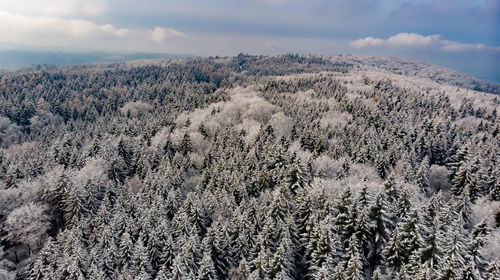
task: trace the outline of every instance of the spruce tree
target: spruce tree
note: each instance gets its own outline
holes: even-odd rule
[[[421,235],[422,226],[420,222],[420,217],[419,213],[417,209],[415,209],[407,216],[405,218],[402,222],[401,239],[401,246],[403,247],[404,253],[403,255],[406,262],[413,251],[418,250],[422,248],[423,242]]]
[[[490,233],[492,231],[486,218],[478,224],[473,228],[471,232],[469,237],[468,252],[469,257],[471,261],[476,267],[480,268],[484,268],[485,264],[485,261],[483,257],[480,252],[481,248],[485,246],[485,240]]]
[[[181,142],[179,146],[179,150],[180,150],[183,156],[187,156],[189,153],[193,151],[193,148],[192,143],[190,137],[188,133],[185,133]]]
[[[371,206],[369,214],[369,225],[370,235],[367,259],[372,271],[380,264],[383,258],[382,253],[384,247],[389,239],[391,235],[390,229],[392,228],[393,224],[391,215],[387,212],[388,208],[386,197],[383,193],[379,193],[373,205]]]
[[[443,253],[441,234],[439,231],[439,226],[437,218],[435,222],[428,230],[428,233],[425,239],[421,251],[420,249],[421,260],[424,266],[428,268],[431,272],[436,269],[440,265],[441,261],[441,257]]]
[[[350,238],[349,247],[347,252],[348,256],[346,261],[345,278],[347,280],[363,280],[363,263],[357,247],[358,241],[354,235]]]
[[[428,157],[425,157],[422,161],[417,171],[416,176],[416,184],[424,194],[428,195],[430,191],[429,188],[429,172],[430,174],[429,167],[429,161]]]
[[[382,253],[384,260],[384,264],[388,267],[394,268],[398,268],[404,261],[404,255],[405,251],[401,243],[401,238],[400,230],[401,226],[398,225],[393,231],[389,240]]]
[[[500,262],[498,258],[495,259],[490,262],[490,263],[483,276],[485,280],[489,280],[500,279]]]
[[[84,214],[85,207],[78,191],[75,187],[69,189],[66,199],[63,202],[64,206],[63,210],[64,214],[65,225],[70,228],[78,223],[80,219]]]
[[[215,270],[214,264],[211,257],[208,253],[204,253],[203,257],[200,264],[197,277],[197,280],[216,280],[218,279],[217,274]]]
[[[140,236],[134,247],[133,255],[131,260],[133,265],[133,269],[135,270],[135,273],[140,273],[144,272],[150,275],[151,277],[153,270],[152,266],[150,262],[150,257],[147,252],[147,248],[145,247],[141,237]]]
[[[307,247],[310,257],[309,267],[310,269],[310,274],[316,273],[323,265],[326,262],[331,258],[333,258],[334,249],[334,242],[330,227],[330,219],[326,219],[322,221],[314,226],[312,234]]]
[[[497,167],[496,169],[492,171],[488,179],[487,184],[489,191],[489,195],[490,199],[496,201],[500,201],[500,168]]]

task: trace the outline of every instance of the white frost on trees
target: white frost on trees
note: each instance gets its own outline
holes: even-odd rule
[[[49,218],[46,213],[47,207],[43,205],[35,204],[31,202],[13,210],[8,216],[4,224],[4,230],[8,231],[7,239],[14,242],[20,242],[26,244],[32,249],[33,249],[41,245],[44,238],[49,227]]]
[[[120,108],[120,112],[124,115],[130,115],[131,117],[135,117],[141,114],[148,112],[152,110],[153,106],[147,103],[139,101],[134,101],[136,102],[130,102],[126,104],[122,107]]]

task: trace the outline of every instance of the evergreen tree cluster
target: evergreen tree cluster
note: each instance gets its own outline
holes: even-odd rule
[[[455,105],[444,92],[434,93],[399,87],[390,80],[362,79],[362,85],[354,87],[341,80],[355,70],[353,64],[312,56],[287,55],[275,57],[241,55],[236,57],[177,60],[142,66],[119,64],[18,71],[0,76],[0,245],[0,272],[14,272],[19,279],[425,279],[498,279],[500,275],[500,248],[494,241],[500,234],[500,119],[495,109],[480,107],[468,98]],[[290,121],[290,132],[272,122],[275,118],[236,113],[237,117],[220,120],[217,127],[210,122],[228,108],[235,92],[252,85],[262,99]],[[196,119],[197,111],[213,109],[205,119]]]

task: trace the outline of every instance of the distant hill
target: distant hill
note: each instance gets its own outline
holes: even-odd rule
[[[461,72],[445,67],[420,62],[408,59],[390,57],[374,56],[345,56],[342,58],[364,69],[371,69],[376,71],[385,70],[395,74],[403,75],[412,78],[423,78],[428,79],[440,84],[447,84],[482,92],[500,94],[500,84],[498,83],[483,80]]]
[[[184,57],[193,57],[193,55],[154,53],[109,53],[101,52],[83,53],[63,52],[41,51],[17,50],[0,50],[0,69],[14,70],[35,65],[45,64],[50,65],[70,65],[96,63],[113,62],[147,59],[177,58]]]

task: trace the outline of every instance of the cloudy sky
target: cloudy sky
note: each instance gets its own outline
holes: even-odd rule
[[[0,0],[0,48],[70,51],[145,52],[189,54],[204,56],[215,55],[234,55],[241,52],[253,54],[275,54],[292,52],[320,54],[334,54],[345,53],[404,57],[446,66],[489,80],[500,81],[500,0],[259,0],[216,0],[204,1],[184,0],[180,1],[160,0]]]

